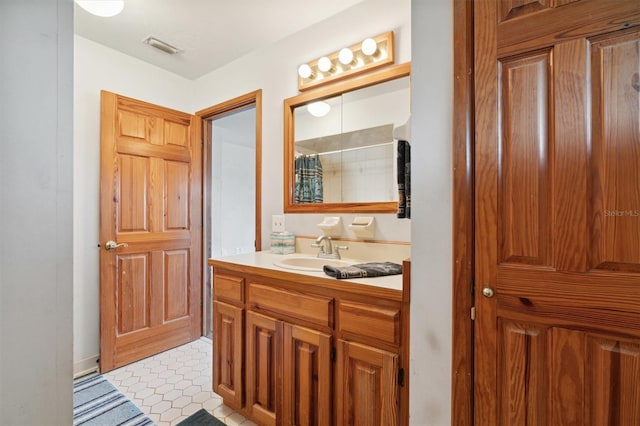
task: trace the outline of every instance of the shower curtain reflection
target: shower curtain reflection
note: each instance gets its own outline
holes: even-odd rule
[[[310,155],[300,155],[295,158],[295,203],[323,203],[323,175],[322,164],[317,153]]]

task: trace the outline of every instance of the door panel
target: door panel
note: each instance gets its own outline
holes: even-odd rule
[[[282,424],[296,426],[318,426],[331,424],[331,362],[330,358],[331,346],[331,336],[321,332],[289,324],[284,324],[283,381],[283,415]]]
[[[550,52],[536,52],[529,56],[500,60],[499,69],[500,76],[501,124],[500,202],[501,242],[501,262],[549,265],[550,250],[551,209],[550,175],[548,164],[549,155],[548,120],[549,111],[548,107]]]
[[[165,316],[164,321],[168,321],[175,320],[189,315],[189,288],[188,283],[190,282],[188,266],[190,263],[188,250],[168,250],[164,252],[164,263],[165,267],[164,276],[165,289],[164,294],[164,299],[165,303],[164,310]]]
[[[200,144],[198,139],[199,121],[193,116],[102,91],[101,136],[101,356],[101,371],[107,371],[198,338],[201,334],[201,166]],[[124,245],[107,251],[105,243],[109,239]]]
[[[244,393],[243,384],[243,331],[244,327],[243,316],[243,309],[220,302],[213,301],[213,312],[215,329],[214,333],[216,337],[213,341],[213,390],[223,398],[233,409],[242,410]]]
[[[590,67],[594,84],[591,88],[592,106],[593,157],[590,169],[593,176],[594,194],[593,217],[594,229],[592,235],[593,247],[592,268],[607,269],[634,272],[640,272],[640,184],[640,138],[639,131],[640,121],[638,104],[640,61],[640,41],[638,33],[608,37],[591,45]]]
[[[398,396],[398,387],[397,383],[399,366],[399,355],[368,346],[342,340],[338,340],[337,351],[337,369],[336,380],[337,396],[336,401],[337,425],[368,425],[391,426],[397,425],[399,417]]]
[[[279,377],[282,373],[278,370],[279,360],[281,355],[279,349],[282,344],[282,322],[275,319],[248,311],[246,314],[247,322],[246,350],[247,348],[246,374],[247,410],[260,424],[269,425],[276,425],[277,406],[280,402],[276,401],[277,387],[281,386]]]
[[[636,341],[625,339],[613,340],[602,335],[555,327],[549,328],[531,324],[501,321],[500,327],[499,370],[499,394],[503,399],[500,403],[500,424],[512,425],[527,424],[569,424],[610,425],[636,424],[640,410],[640,347]],[[582,408],[583,400],[589,401],[589,406]],[[544,374],[547,369],[551,374]]]
[[[475,3],[476,99],[476,246],[476,292],[475,391],[475,420],[478,425],[640,425],[638,370],[640,339],[640,82],[640,31],[640,9],[636,0],[580,0],[571,2],[494,0]]]
[[[149,312],[148,305],[150,298],[150,284],[148,267],[150,263],[147,254],[130,255],[118,256],[118,269],[119,273],[117,293],[118,297],[117,302],[117,306],[127,306],[131,308],[127,309],[119,309],[118,330],[120,334],[124,334],[149,327],[150,324],[148,312]]]
[[[188,229],[189,227],[189,174],[190,165],[185,163],[172,161],[165,161],[166,191],[166,217],[165,230],[175,230]]]

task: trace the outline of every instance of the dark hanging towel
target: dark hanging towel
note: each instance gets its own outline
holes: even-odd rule
[[[408,141],[398,140],[397,149],[397,179],[399,196],[397,218],[410,218],[411,208],[411,192],[410,149],[410,145]]]

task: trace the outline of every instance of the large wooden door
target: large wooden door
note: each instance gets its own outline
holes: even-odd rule
[[[101,95],[101,333],[100,367],[104,372],[193,340],[201,336],[201,144],[198,137],[200,121],[194,116],[103,91]],[[107,241],[113,241],[122,246],[107,249]]]
[[[640,425],[640,2],[634,0],[484,0],[475,2],[476,132],[475,166],[476,192],[476,270],[475,417],[477,425]]]

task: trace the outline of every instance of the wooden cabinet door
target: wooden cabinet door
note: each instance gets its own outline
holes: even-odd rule
[[[336,416],[338,425],[387,426],[396,426],[399,421],[399,394],[397,385],[399,365],[399,358],[397,354],[356,343],[339,340],[337,347],[337,362],[336,381],[337,393],[336,404],[337,412]]]
[[[262,425],[276,425],[276,408],[279,385],[278,379],[281,373],[280,363],[282,338],[282,322],[247,310],[246,339],[246,408],[252,419]]]
[[[640,2],[636,0],[485,0],[474,2],[475,32],[475,256],[476,310],[474,386],[475,425],[640,425],[640,68]]]
[[[227,405],[237,410],[242,409],[243,387],[243,379],[242,375],[243,369],[243,309],[217,301],[213,301],[213,322],[214,326],[213,343],[213,390],[222,397]]]
[[[283,361],[283,401],[282,424],[294,426],[319,426],[331,424],[331,336],[321,332],[289,324],[284,324]]]

